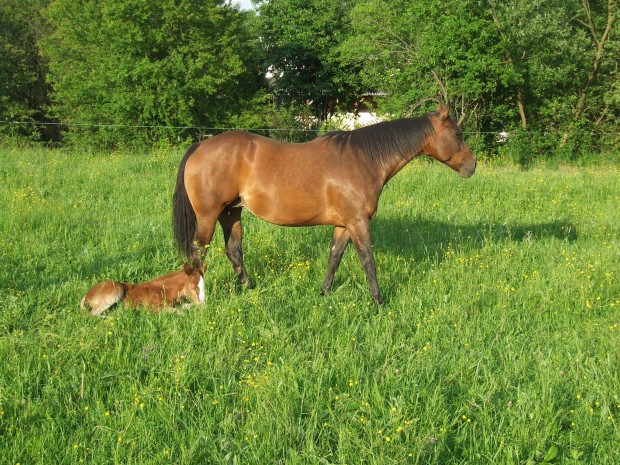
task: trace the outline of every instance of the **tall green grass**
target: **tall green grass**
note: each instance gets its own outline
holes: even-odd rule
[[[441,165],[415,161],[386,186],[372,230],[379,280],[387,304],[373,306],[357,255],[350,247],[336,276],[333,294],[319,296],[331,235],[330,227],[286,229],[244,216],[246,266],[258,285],[252,292],[237,286],[218,231],[208,255],[207,303],[183,309],[183,317],[117,308],[102,320],[79,312],[78,301],[91,285],[106,278],[138,282],[180,267],[183,260],[175,254],[171,233],[170,200],[180,152],[90,154],[4,147],[0,152],[0,451],[1,463],[238,464],[454,464],[620,464],[620,282],[618,278],[620,259],[620,170],[614,167],[523,171],[510,167],[480,166],[477,175],[466,182]]]

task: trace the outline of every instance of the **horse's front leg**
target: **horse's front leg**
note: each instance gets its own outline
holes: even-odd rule
[[[383,304],[383,299],[378,284],[376,274],[376,267],[371,243],[370,234],[369,221],[365,218],[348,227],[348,229],[356,249],[367,278],[371,294],[375,302],[379,304]]]
[[[350,239],[350,235],[346,228],[340,227],[335,227],[334,229],[332,241],[329,255],[327,272],[324,281],[322,288],[322,294],[325,295],[331,291],[335,273],[338,268]]]
[[[222,228],[224,236],[226,254],[230,261],[241,284],[245,285],[250,289],[254,288],[254,283],[249,277],[244,266],[242,244],[242,235],[241,213],[242,209],[239,207],[237,208],[227,208],[221,213],[218,219]]]

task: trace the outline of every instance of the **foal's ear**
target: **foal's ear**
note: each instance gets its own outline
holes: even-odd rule
[[[185,262],[183,267],[183,271],[188,275],[191,275],[192,271],[193,271],[191,266],[186,262]]]

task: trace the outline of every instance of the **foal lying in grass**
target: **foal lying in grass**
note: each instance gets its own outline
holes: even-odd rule
[[[128,306],[134,308],[141,306],[148,308],[153,311],[159,312],[186,298],[195,303],[204,302],[204,282],[202,269],[193,269],[186,262],[182,270],[167,274],[141,284],[132,284],[108,280],[96,285],[89,290],[81,301],[81,309],[88,307],[91,315],[95,316],[100,314],[121,300]]]

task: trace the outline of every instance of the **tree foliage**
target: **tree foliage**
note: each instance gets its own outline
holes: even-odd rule
[[[286,102],[308,102],[313,106],[316,115],[323,121],[337,108],[338,104],[344,105],[358,98],[361,92],[360,82],[357,78],[357,67],[345,64],[338,53],[337,47],[350,34],[350,20],[348,14],[354,2],[350,1],[316,0],[271,0],[260,5],[260,34],[265,56],[265,67],[273,75],[272,89],[277,99]]]
[[[542,134],[553,130],[557,137],[547,137],[550,146],[562,146],[572,137],[573,141],[598,131],[617,138],[617,126],[613,122],[620,116],[617,101],[618,50],[617,25],[618,10],[614,0],[599,2],[587,0],[515,0],[509,1],[445,0],[441,2],[422,2],[370,0],[358,4],[353,13],[354,32],[340,47],[348,59],[363,64],[363,77],[367,86],[380,88],[388,93],[382,107],[388,113],[402,115],[417,111],[418,107],[430,107],[428,101],[434,97],[449,102],[470,129],[485,132],[504,130],[532,131]]]
[[[79,128],[86,132],[113,140],[129,140],[136,137],[135,131],[128,132],[121,126],[128,125],[148,126],[144,136],[150,139],[166,139],[197,131],[201,128],[224,124],[240,107],[259,85],[260,78],[253,52],[253,45],[244,28],[242,13],[217,0],[122,0],[55,0],[46,12],[55,29],[44,43],[44,51],[50,60],[50,79],[54,86],[54,112],[62,121],[94,125]]]
[[[34,0],[27,2],[16,0],[3,0],[0,4],[0,119],[9,121],[32,122],[45,120],[45,107],[48,102],[48,89],[46,83],[47,67],[39,52],[38,43],[47,29],[40,12],[49,0]],[[0,133],[16,130],[23,135],[27,135],[36,139],[46,134],[40,134],[35,126],[24,125],[20,126],[0,126]]]
[[[467,131],[478,134],[471,144],[488,152],[516,151],[529,157],[554,154],[575,154],[612,148],[619,138],[620,98],[619,0],[444,0],[432,2],[395,0],[254,0],[258,12],[241,12],[227,0],[4,0],[0,5],[0,118],[12,121],[58,121],[65,125],[65,139],[111,144],[144,143],[194,137],[213,125],[271,129],[297,126],[307,120],[323,121],[334,112],[348,108],[367,92],[380,92],[379,111],[391,117],[418,114],[435,106],[438,101],[448,102]],[[499,130],[511,133],[507,144],[496,143]]]
[[[384,110],[397,115],[408,115],[420,111],[420,107],[429,107],[428,101],[447,100],[461,116],[467,110],[479,106],[483,100],[495,94],[511,80],[513,74],[494,57],[498,54],[499,41],[488,15],[479,15],[478,2],[469,0],[449,0],[441,2],[420,2],[375,0],[362,3],[353,11],[353,22],[356,31],[342,46],[342,54],[362,65],[365,81],[369,87],[380,89],[388,93],[384,103]]]

